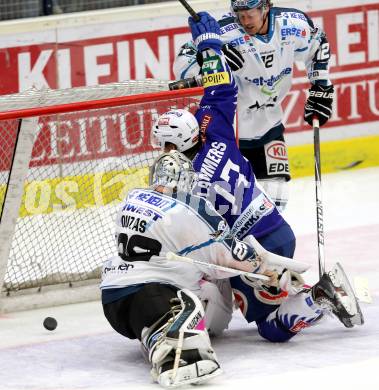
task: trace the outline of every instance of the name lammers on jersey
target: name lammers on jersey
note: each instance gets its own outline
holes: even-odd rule
[[[197,187],[200,191],[196,195],[206,198],[208,197],[209,191],[213,177],[217,168],[223,157],[226,149],[226,144],[222,142],[212,142],[211,147],[208,151],[201,165],[200,170],[198,174],[198,180]]]

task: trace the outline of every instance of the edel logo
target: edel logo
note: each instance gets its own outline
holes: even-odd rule
[[[288,160],[286,148],[283,143],[273,143],[267,150],[267,155],[275,159],[282,160]]]

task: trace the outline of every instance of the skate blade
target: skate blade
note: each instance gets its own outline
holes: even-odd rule
[[[337,293],[341,303],[345,308],[347,312],[352,316],[344,321],[344,325],[347,327],[351,327],[355,325],[363,325],[364,321],[363,315],[358,302],[357,298],[353,289],[340,263],[337,262],[334,266],[332,270],[329,274],[334,285],[337,290]]]
[[[198,384],[206,382],[221,374],[222,371],[217,363],[213,361],[209,360],[203,360],[189,365],[178,367],[174,381],[172,378],[173,370],[169,370],[159,375],[158,379],[158,383],[162,386],[166,388],[175,388],[181,386],[192,384]]]
[[[358,277],[355,277],[353,282],[354,284],[354,288],[356,295],[356,296],[360,302],[369,303],[370,305],[373,301],[370,292],[368,281],[366,278],[357,276]]]

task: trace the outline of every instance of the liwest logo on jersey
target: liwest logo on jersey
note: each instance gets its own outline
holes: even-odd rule
[[[230,46],[235,47],[246,44],[246,43],[250,42],[251,39],[249,35],[245,34],[246,35],[242,35],[237,38],[234,39],[228,42]]]

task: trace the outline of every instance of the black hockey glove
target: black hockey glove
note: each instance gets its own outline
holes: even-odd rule
[[[304,120],[312,126],[312,120],[314,115],[318,117],[320,126],[324,125],[330,118],[332,114],[332,105],[333,101],[334,89],[333,85],[327,86],[313,85],[309,90],[309,96],[306,102],[304,110]]]
[[[225,58],[229,66],[232,71],[237,71],[243,67],[245,61],[243,57],[239,51],[230,45],[226,44],[222,46],[222,50],[225,56]]]

